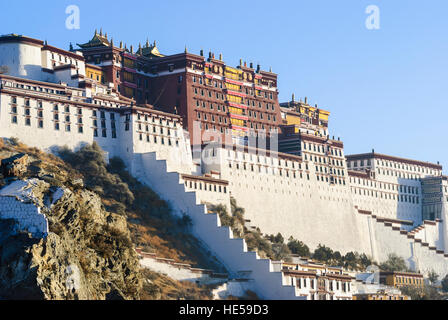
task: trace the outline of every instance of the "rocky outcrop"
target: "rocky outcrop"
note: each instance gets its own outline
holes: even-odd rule
[[[105,211],[100,198],[93,192],[83,189],[81,184],[67,186],[60,180],[57,185],[36,178],[28,180],[17,180],[0,189],[0,198],[8,197],[9,201],[34,206],[45,218],[48,223],[49,233],[34,233],[23,226],[23,212],[11,212],[12,208],[20,208],[20,206],[0,207],[0,217],[8,217],[0,220],[0,298],[5,299],[124,299],[139,299],[142,286],[142,279],[138,259],[130,239],[130,235],[125,217]],[[8,192],[1,192],[9,187]]]

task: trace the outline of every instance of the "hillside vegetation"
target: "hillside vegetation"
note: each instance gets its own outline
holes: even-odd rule
[[[121,159],[113,157],[107,165],[104,159],[104,153],[96,143],[92,145],[86,145],[77,152],[73,152],[67,148],[61,148],[58,153],[61,158],[83,176],[85,187],[99,194],[106,209],[126,217],[131,231],[132,240],[135,245],[149,252],[156,252],[158,256],[175,260],[197,267],[211,269],[221,272],[225,271],[215,258],[203,249],[200,243],[190,232],[191,220],[186,216],[180,218],[172,214],[169,205],[152,190],[130,175]]]
[[[45,299],[50,300],[81,299],[92,300],[115,299],[139,299],[142,290],[143,280],[138,259],[133,247],[125,217],[106,211],[98,195],[84,188],[81,178],[81,174],[56,157],[33,148],[29,148],[13,140],[8,143],[0,139],[0,158],[4,159],[19,153],[25,154],[22,165],[16,176],[0,177],[0,186],[23,182],[28,186],[32,196],[28,201],[39,207],[47,219],[49,226],[49,234],[43,239],[13,227],[17,224],[17,220],[1,220],[0,255],[0,296],[4,299]]]

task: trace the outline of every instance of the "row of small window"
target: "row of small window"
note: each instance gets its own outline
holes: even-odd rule
[[[420,203],[419,196],[401,195],[393,194],[380,192],[367,189],[364,189],[352,188],[352,191],[356,194],[384,199],[400,201],[401,202],[406,202],[414,204],[418,204]]]
[[[343,292],[350,292],[351,290],[351,286],[349,282],[343,282],[339,281],[327,280],[328,282],[328,287],[329,291],[335,291],[333,290],[339,291],[341,287]],[[310,279],[307,282],[307,278],[304,278],[296,277],[296,287],[300,289],[305,288],[307,288],[307,283],[309,283],[311,289],[315,289],[316,284],[316,280],[314,279]],[[323,283],[325,287],[325,282],[323,282]]]
[[[261,163],[274,165],[274,158],[265,156],[264,161],[260,160],[263,159],[258,155],[242,153],[242,157],[238,157],[236,153],[230,150],[227,150],[227,156],[229,160],[232,160],[240,158],[245,161],[254,161],[258,163]],[[204,150],[203,153],[205,157],[215,157],[217,153],[215,148],[214,150],[214,148],[210,150]],[[294,169],[302,169],[302,167],[301,163],[298,163],[291,161],[291,167]],[[279,166],[289,167],[289,161],[279,159]],[[309,170],[308,164],[305,164],[306,170]]]
[[[227,84],[225,85],[220,81],[213,80],[207,79],[204,81],[202,77],[198,77],[194,76],[191,78],[193,79],[193,83],[199,83],[201,86],[204,82],[208,85],[215,86],[213,87],[223,89]],[[245,94],[255,96],[256,94],[259,96],[263,96],[267,99],[271,99],[272,100],[274,98],[273,93],[264,92],[260,90],[253,90],[255,89],[245,87],[243,91]],[[236,89],[241,90],[241,86],[237,85],[234,85]],[[182,78],[180,76],[177,82],[181,83],[182,82]]]
[[[404,170],[421,173],[433,174],[434,175],[438,173],[438,171],[431,169],[419,166],[413,166],[402,164],[397,162],[380,160],[376,160],[376,164],[379,166]],[[364,160],[348,161],[348,167],[354,167],[354,168],[358,167],[371,166],[371,159],[368,159]],[[385,172],[389,172],[389,170],[381,169],[380,168],[377,170]]]
[[[396,191],[400,191],[401,193],[418,194],[419,194],[419,188],[417,187],[402,185],[396,185],[388,183],[384,183],[380,182],[378,184],[380,189]],[[377,188],[377,182],[370,180],[355,178],[350,177],[350,182],[352,183],[356,183],[360,185],[368,186]]]
[[[66,92],[61,90],[56,90],[42,87],[26,85],[17,83],[13,83],[12,86],[13,87],[19,89],[30,90],[44,93],[62,95],[66,95]],[[12,98],[11,96],[11,103],[17,104],[17,97],[13,96]]]
[[[328,163],[330,165],[336,166],[343,167],[343,161],[341,160],[335,159],[337,160],[329,158]],[[314,162],[316,163],[320,163],[327,164],[327,159],[325,158],[314,156]],[[306,161],[308,160],[308,156],[305,152],[304,156],[304,160]],[[309,157],[310,162],[311,161],[313,161],[313,157],[311,154]]]
[[[218,185],[214,184],[210,184],[199,182],[199,183],[191,181],[185,181],[185,185],[186,187],[191,189],[208,191],[212,192],[227,193],[227,187],[225,186]]]
[[[41,119],[40,118],[37,122],[37,127],[42,129],[43,127],[44,129],[44,121]],[[31,126],[31,119],[30,117],[26,117],[24,121],[25,126]],[[13,115],[11,119],[11,122],[14,124],[18,124],[18,119],[16,115]],[[55,122],[54,125],[54,129],[58,131],[60,130],[60,124],[59,122]],[[70,132],[71,130],[71,124],[65,124],[65,130],[66,132]],[[79,133],[83,133],[83,128],[82,126],[78,126],[78,131]]]
[[[397,276],[396,279],[397,284],[411,284],[422,285],[424,284],[424,280],[420,278],[413,278]]]
[[[248,116],[257,119],[257,112],[255,111],[249,110],[248,112]],[[274,115],[266,114],[267,120],[270,121],[276,122],[276,116]],[[259,114],[259,118],[262,120],[264,120],[264,114],[260,112]]]
[[[277,128],[268,126],[264,126],[266,125],[262,123],[258,123],[250,121],[247,123],[249,123],[248,125],[251,129],[260,130],[265,130],[269,132],[273,133],[277,132]]]
[[[215,115],[213,114],[209,114],[209,115],[206,113],[197,112],[197,119],[200,120],[208,121],[210,118],[210,121],[215,122]],[[216,119],[218,119],[218,122],[221,123],[227,124],[227,117],[220,116],[216,115]]]
[[[204,101],[196,100],[196,107],[208,108],[208,103]],[[224,105],[216,104],[216,110],[220,112],[226,112],[226,108]],[[211,103],[210,101],[209,106],[210,110],[215,110],[215,103]]]
[[[327,152],[332,155],[342,157],[342,153],[341,149],[334,148],[328,147],[330,146],[317,145],[312,143],[308,143],[304,142],[303,145],[303,150],[314,151],[314,152],[325,153]]]
[[[74,65],[78,66],[78,60],[69,58],[67,56],[63,56],[59,54],[57,55],[59,59],[57,59],[61,62],[69,63],[71,65],[75,64]],[[51,59],[55,61],[56,59],[55,55],[53,52],[51,55]],[[74,60],[74,64],[73,62]]]
[[[320,172],[321,173],[338,175],[339,176],[345,176],[345,174],[344,170],[338,169],[329,168],[327,171],[327,167],[320,166],[316,166],[315,169],[316,169],[316,173]]]
[[[103,128],[102,130],[101,128],[101,137],[106,138],[108,137],[107,132],[107,130]],[[112,130],[111,133],[111,137],[116,140],[117,136],[116,130]],[[99,130],[96,128],[93,129],[94,137],[99,137]]]
[[[137,120],[139,121],[143,121],[149,122],[149,118],[151,118],[151,122],[154,123],[156,123],[156,118],[155,116],[143,115],[139,113],[137,115]],[[165,120],[165,124],[167,127],[171,127],[175,128],[177,123],[176,121]],[[160,120],[158,121],[157,121],[160,125],[164,125],[163,120],[162,118],[157,118]],[[130,114],[126,115],[126,121],[130,121]]]
[[[346,185],[345,179],[336,178],[332,177],[316,175],[316,177],[317,181],[329,183],[333,184]]]
[[[404,173],[392,170],[387,170],[378,168],[378,173],[381,174],[390,176],[394,176],[399,178],[406,179],[418,180],[420,177],[420,175],[418,174],[414,174]]]
[[[72,127],[70,123],[64,123],[64,128],[66,132],[71,132]],[[77,122],[79,123],[77,127],[80,134],[84,133],[84,130],[82,124],[82,120],[81,122]],[[43,127],[44,129],[44,122],[41,118],[37,122],[37,127],[42,129]],[[58,122],[54,122],[54,130],[59,131],[62,125]],[[24,122],[25,126],[31,126],[31,118],[27,117],[26,117]],[[18,119],[16,115],[12,115],[11,122],[14,124],[18,124]],[[103,137],[107,138],[107,132],[105,128],[101,131],[102,138]],[[116,130],[114,128],[112,131],[112,138],[117,138]],[[94,137],[98,137],[99,136],[98,131],[95,127],[94,132]],[[83,118],[79,118],[80,121]]]
[[[207,91],[207,94],[209,98],[212,98],[213,96],[213,91],[206,90],[197,88],[198,87],[194,87],[193,90],[194,94],[197,95],[205,96],[205,91]],[[215,92],[215,98],[219,100],[225,101],[225,95],[221,93],[217,92]]]
[[[165,134],[165,132],[164,127],[159,127],[159,131],[161,135]],[[152,126],[152,131],[153,133],[157,133],[157,126]],[[139,131],[143,131],[143,127],[141,123],[138,124],[138,129]],[[167,134],[169,136],[171,136],[171,130],[168,128],[166,128]],[[148,132],[150,131],[149,126],[150,125],[145,125],[145,131]],[[174,131],[174,136],[177,137],[177,131]]]
[[[101,120],[101,128],[105,129],[107,128],[106,121],[107,120]],[[115,121],[112,120],[111,123],[111,129],[116,130],[116,126]],[[97,128],[98,126],[98,122],[95,118],[93,121],[93,127]],[[78,123],[82,123],[82,118],[78,118]]]
[[[392,161],[376,160],[377,165],[381,165],[387,167],[399,169],[416,172],[435,174],[436,171],[425,167],[417,166],[412,166],[399,163]]]
[[[16,106],[17,102],[17,98],[16,97],[12,97],[11,104],[13,105],[12,108],[17,108]],[[30,99],[24,99],[24,106],[26,107],[30,107],[31,105]],[[43,104],[42,101],[37,101],[37,107],[39,108],[43,108]]]
[[[166,145],[165,144],[166,139],[168,141],[168,145],[170,146],[174,145],[172,143],[172,139],[164,137],[159,137],[154,135],[153,138],[153,142],[157,144],[159,140],[162,145]],[[147,134],[146,135],[146,141],[147,143],[151,143],[151,135]],[[141,133],[139,133],[139,140],[142,141],[144,140],[143,136],[145,135]],[[179,145],[179,141],[177,140],[175,140],[175,144],[177,148]]]
[[[291,176],[295,179],[299,176],[302,180],[303,178],[303,173],[299,171],[299,175],[296,174],[296,171],[293,171],[292,175],[290,175],[289,170],[286,170],[277,168],[277,170],[274,170],[276,169],[272,167],[270,171],[268,167],[265,167],[265,170],[263,170],[262,169],[262,166],[258,165],[258,173],[263,173],[261,172],[263,171],[267,174],[272,173],[270,174],[275,175],[284,176],[283,172],[286,172],[285,176],[288,178]],[[233,164],[229,161],[229,167],[230,169],[235,168],[236,170],[240,170],[240,169],[248,171],[247,165],[244,163],[242,166],[238,163]],[[251,172],[255,172],[255,167],[254,165],[250,165],[250,170]],[[307,179],[309,180],[310,179],[309,174],[307,174]]]
[[[18,119],[17,115],[12,115],[11,118],[11,123],[16,124],[18,124]],[[31,126],[31,119],[30,117],[26,117],[24,123],[27,126]],[[40,128],[44,128],[44,124],[43,120],[38,120],[37,127]]]

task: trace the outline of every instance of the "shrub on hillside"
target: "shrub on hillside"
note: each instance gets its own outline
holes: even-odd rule
[[[102,196],[106,196],[128,205],[130,205],[134,200],[134,195],[129,189],[128,185],[122,181],[118,175],[109,173],[107,170],[103,152],[96,142],[91,145],[87,145],[83,147],[77,152],[72,151],[66,147],[60,148],[59,152],[59,156],[77,170],[83,173],[86,187]]]
[[[404,259],[400,257],[393,253],[388,255],[388,260],[383,263],[379,266],[382,271],[399,272],[404,272],[409,271]]]
[[[309,247],[301,241],[297,240],[292,237],[291,236],[288,243],[288,247],[292,253],[300,256],[301,257],[311,257],[311,255]]]

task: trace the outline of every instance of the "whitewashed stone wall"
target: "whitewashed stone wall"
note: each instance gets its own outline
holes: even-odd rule
[[[192,232],[201,240],[208,250],[220,260],[230,273],[230,276],[237,278],[242,274],[247,274],[253,281],[252,290],[262,298],[267,299],[303,299],[303,297],[297,297],[293,286],[283,286],[282,281],[283,274],[279,272],[274,272],[272,262],[268,259],[260,259],[256,252],[248,252],[246,242],[242,239],[233,238],[233,234],[229,227],[222,227],[219,218],[216,214],[208,214],[205,205],[199,205],[194,192],[186,192],[183,183],[180,183],[179,173],[167,171],[166,161],[157,159],[155,153],[135,155],[132,167],[132,174],[151,187],[164,199],[169,202],[174,212],[179,215],[184,213],[190,216],[193,223]]]
[[[44,214],[40,212],[40,208],[33,202],[33,196],[30,188],[32,187],[33,181],[16,181],[0,190],[0,219],[12,219],[16,221],[17,225],[16,229],[19,231],[27,231],[37,238],[42,238],[46,237],[49,231],[48,221]]]
[[[433,270],[443,278],[448,272],[448,258],[444,254],[440,254],[417,242],[412,239],[408,238],[406,234],[402,234],[398,231],[386,226],[382,223],[378,223],[375,219],[370,216],[364,216],[360,215],[360,226],[365,232],[371,244],[371,250],[370,254],[376,262],[382,262],[388,259],[388,255],[393,253],[404,258],[408,266],[414,270],[422,272],[426,274]]]
[[[182,267],[169,264],[161,262],[156,259],[150,258],[141,258],[140,261],[140,265],[143,267],[159,273],[164,274],[168,276],[173,279],[180,281],[186,281],[193,282],[201,284],[219,284],[227,281],[227,279],[214,277],[200,272],[194,272],[189,268]]]
[[[260,163],[255,155],[251,157],[246,153],[229,151],[218,147],[214,152],[204,154],[204,160],[203,172],[217,171],[221,173],[221,178],[229,181],[231,196],[235,198],[239,206],[243,207],[246,211],[245,218],[251,220],[251,224],[261,229],[263,233],[273,234],[281,233],[286,239],[291,236],[302,241],[314,249],[321,243],[342,252],[355,251],[366,252],[371,247],[359,227],[348,185],[337,185],[331,186],[327,183],[315,180],[314,166],[310,163],[308,172],[303,162],[299,171],[298,163],[295,164],[296,177],[294,177],[291,161],[287,167],[282,159],[260,156]],[[289,169],[289,176],[286,175],[285,169]],[[281,177],[279,172],[281,168],[283,171]],[[259,168],[260,164],[262,168],[260,173]]]

